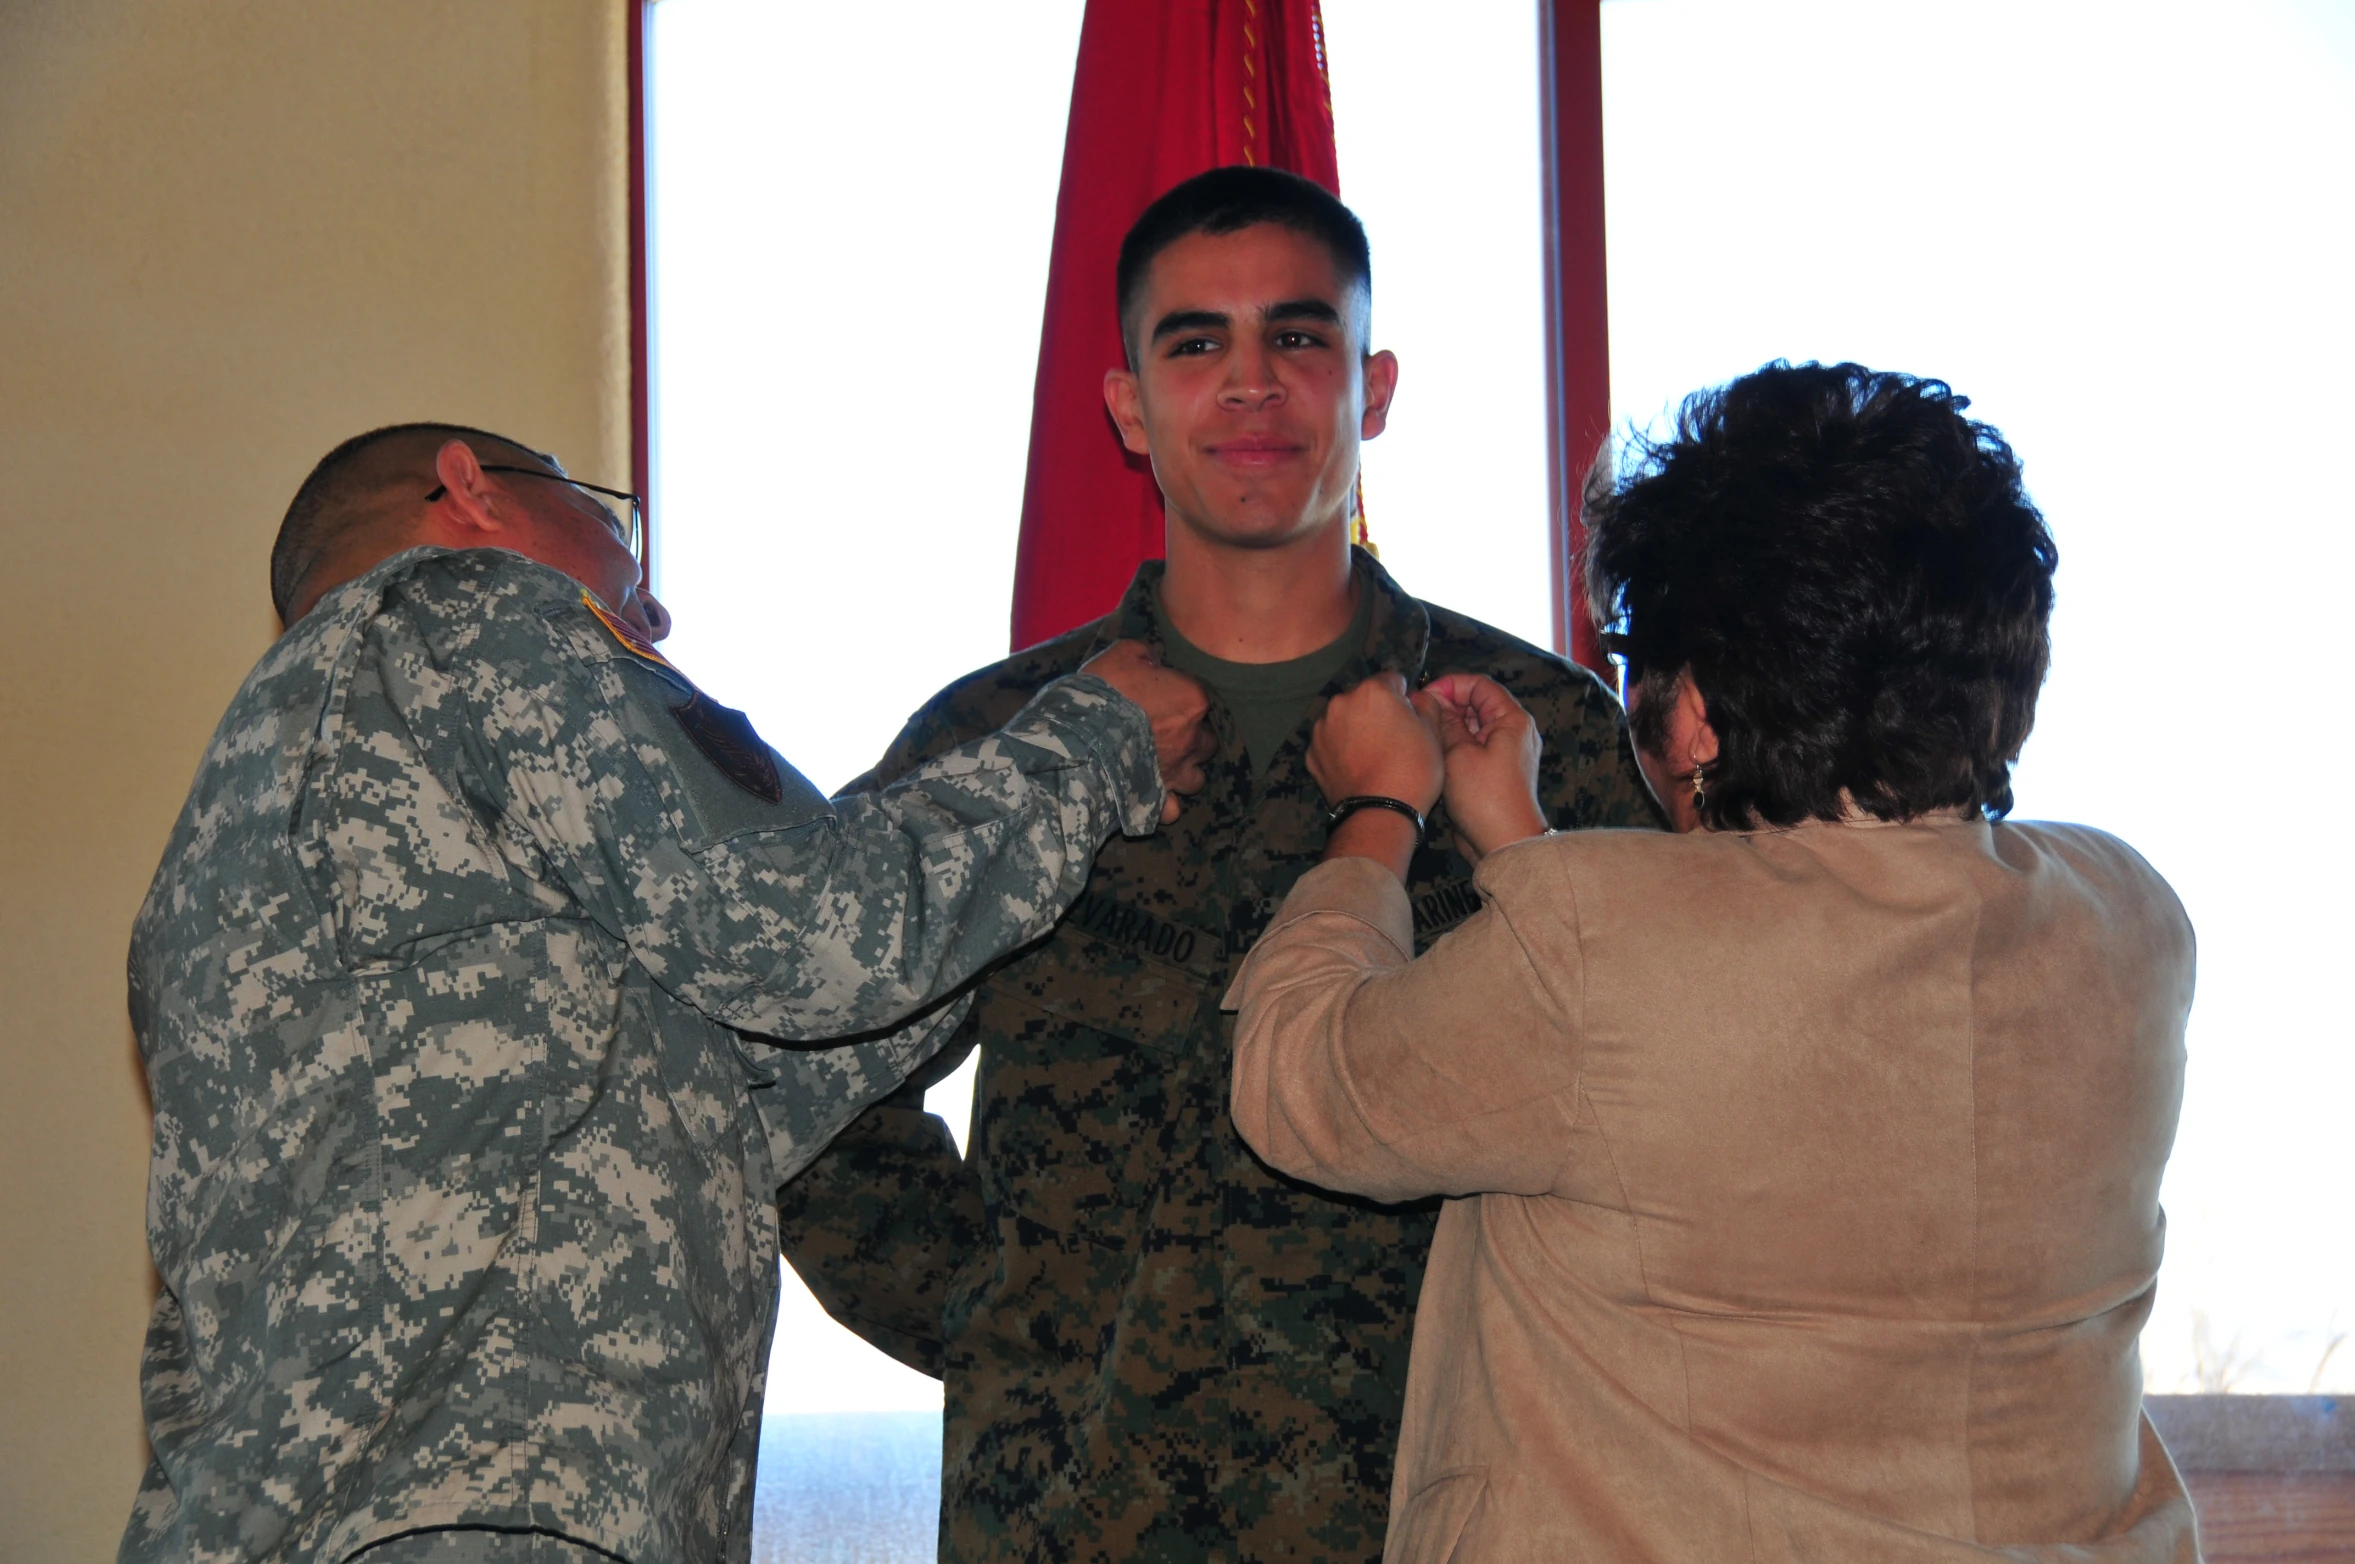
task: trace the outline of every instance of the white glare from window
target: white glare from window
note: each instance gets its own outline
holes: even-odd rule
[[[649,29],[658,588],[679,624],[666,650],[717,697],[746,710],[764,736],[828,792],[870,767],[912,711],[950,678],[1004,656],[1038,340],[1080,9],[1079,0],[1031,0],[1020,6],[819,7],[732,0],[667,0],[651,8]],[[941,1387],[834,1326],[788,1268],[768,1388],[772,1416],[938,1410]],[[930,1099],[962,1135],[966,1116],[953,1083]]]
[[[1987,3],[1966,7],[1784,0],[1611,0],[1604,13],[1613,388],[1619,420],[1652,425],[1673,398],[1778,358],[1853,361],[1946,379],[2012,441],[2060,546],[2054,668],[2017,778],[2018,817],[2085,821],[2122,835],[2173,882],[2198,930],[2200,967],[2181,1129],[2162,1195],[2171,1223],[2156,1310],[2142,1339],[2149,1391],[2355,1390],[2355,1216],[2355,1038],[2338,980],[2354,924],[2344,908],[2355,852],[2336,820],[2352,745],[2333,699],[2355,515],[2342,465],[2345,367],[2355,359],[2355,293],[2346,284],[2355,171],[2355,7],[2321,0],[2204,5]]]
[[[1363,470],[1369,532],[1384,564],[1408,591],[1550,648],[1552,638],[1543,323],[1542,207],[1535,7],[1525,0],[1449,5],[1443,26],[1423,7],[1331,0],[1324,6],[1342,196],[1367,226],[1373,261],[1373,346],[1395,351],[1402,367],[1388,431],[1364,447]]]

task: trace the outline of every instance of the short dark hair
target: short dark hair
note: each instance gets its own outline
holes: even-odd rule
[[[2018,459],[1997,430],[1962,415],[1970,403],[1944,383],[1861,366],[1776,363],[1684,402],[1672,439],[1636,441],[1636,459],[1624,477],[1589,481],[1586,592],[1601,622],[1619,621],[1639,699],[1633,721],[1637,743],[1658,754],[1679,675],[1689,671],[1721,747],[1703,773],[1706,824],[1733,829],[1839,817],[1845,801],[1884,821],[1965,805],[2000,819],[2012,806],[2010,768],[2029,732],[2048,661],[2056,544],[2023,487]]]
[[[1166,248],[1194,234],[1226,235],[1260,224],[1275,224],[1314,240],[1328,251],[1344,289],[1357,289],[1370,300],[1370,249],[1362,224],[1351,210],[1316,182],[1287,171],[1255,166],[1235,165],[1216,168],[1183,181],[1157,198],[1128,230],[1121,247],[1116,270],[1116,294],[1122,338],[1132,369],[1138,360],[1135,312],[1140,305],[1152,263]]]
[[[419,504],[431,487],[432,456],[451,438],[494,445],[504,454],[553,463],[552,459],[513,439],[473,427],[439,422],[417,422],[381,427],[343,441],[320,459],[299,487],[283,519],[270,556],[270,581],[273,604],[283,624],[315,571],[371,527],[385,522],[388,491],[422,476],[425,483],[414,491]]]

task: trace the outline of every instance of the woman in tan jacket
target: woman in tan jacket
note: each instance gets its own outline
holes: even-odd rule
[[[1588,589],[1626,662],[1638,759],[1676,833],[1546,833],[1531,788],[1536,740],[1506,691],[1465,677],[1417,694],[1370,683],[1331,703],[1311,761],[1338,814],[1324,864],[1304,877],[1240,974],[1233,1111],[1244,1137],[1280,1170],[1385,1201],[1448,1195],[1419,1308],[1387,1560],[2194,1560],[2191,1507],[2141,1408],[2137,1334],[2151,1307],[2164,1232],[2157,1191],[2178,1115],[2193,933],[2169,887],[2128,846],[2091,828],[2004,821],[2046,663],[2055,551],[2006,444],[1941,383],[1841,367],[1775,365],[1686,404],[1678,433],[1589,509]],[[1478,853],[1484,910],[1416,962],[1401,870],[1442,784],[1452,828]]]

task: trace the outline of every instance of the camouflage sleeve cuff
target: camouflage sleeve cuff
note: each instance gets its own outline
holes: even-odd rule
[[[1121,831],[1132,838],[1150,835],[1158,829],[1164,796],[1151,722],[1145,712],[1101,677],[1081,671],[1046,684],[1006,727],[1010,733],[1033,727],[1045,727],[1073,758],[1090,760],[1109,781]]]

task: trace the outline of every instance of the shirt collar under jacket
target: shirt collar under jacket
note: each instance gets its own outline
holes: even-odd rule
[[[1425,682],[1430,633],[1429,614],[1422,603],[1399,587],[1369,551],[1353,544],[1351,551],[1353,575],[1361,590],[1373,591],[1374,607],[1361,654],[1344,664],[1327,687],[1327,694],[1347,690],[1376,672],[1398,672],[1412,690]],[[1157,559],[1142,561],[1117,607],[1104,620],[1087,653],[1091,656],[1117,639],[1142,639],[1159,653],[1165,650],[1159,588],[1167,563]]]

